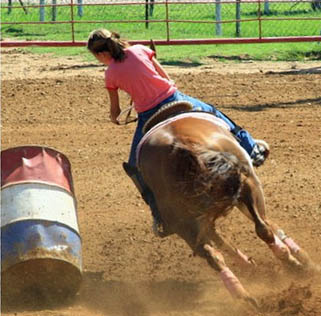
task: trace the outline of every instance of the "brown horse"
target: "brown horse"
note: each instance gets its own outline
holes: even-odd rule
[[[159,117],[165,118],[162,114],[153,119],[157,124],[148,131],[140,143],[137,152],[138,166],[146,183],[154,193],[162,221],[163,229],[161,236],[176,234],[185,240],[195,254],[205,258],[210,266],[219,273],[224,284],[233,297],[241,298],[257,307],[256,300],[246,291],[238,279],[227,266],[222,255],[218,249],[224,250],[249,264],[255,263],[219,236],[215,228],[215,221],[219,218],[225,216],[235,207],[254,222],[256,234],[264,241],[278,259],[288,268],[303,271],[317,270],[317,266],[312,262],[306,252],[301,248],[290,238],[286,236],[280,228],[266,217],[264,196],[262,186],[247,153],[240,145],[221,120],[208,113],[195,112],[180,114],[159,123]]]

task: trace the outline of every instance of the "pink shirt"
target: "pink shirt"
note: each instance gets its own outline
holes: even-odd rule
[[[125,50],[126,58],[121,62],[112,61],[105,72],[105,85],[107,89],[115,90],[120,89],[128,93],[132,99],[137,113],[146,111],[152,108],[173,94],[177,89],[174,84],[165,78],[161,77],[156,70],[151,60],[156,53],[144,45],[133,45],[126,49]]]

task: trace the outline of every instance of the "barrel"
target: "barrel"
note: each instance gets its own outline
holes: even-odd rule
[[[82,279],[82,253],[76,206],[77,208],[70,163],[66,156],[54,149],[41,146],[21,146],[1,151],[1,278],[2,299],[9,302],[20,300],[26,301],[35,299],[45,301],[60,301],[75,295],[80,287]]]

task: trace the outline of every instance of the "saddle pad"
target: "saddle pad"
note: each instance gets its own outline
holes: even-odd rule
[[[192,103],[188,101],[174,101],[163,105],[157,112],[150,117],[144,125],[143,128],[143,134],[146,134],[151,128],[155,126],[162,121],[166,120],[172,116],[187,112],[192,111],[193,107]]]
[[[136,160],[138,165],[140,151],[142,146],[148,137],[153,133],[159,129],[175,121],[185,118],[195,118],[205,120],[213,123],[214,124],[226,129],[231,132],[231,129],[229,125],[223,120],[217,117],[213,114],[212,113],[200,112],[188,112],[186,113],[182,113],[175,116],[159,123],[151,128],[143,137],[140,141],[137,147],[136,152]]]

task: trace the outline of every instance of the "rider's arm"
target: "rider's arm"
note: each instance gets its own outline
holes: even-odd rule
[[[109,95],[110,103],[110,118],[113,124],[118,124],[117,118],[119,115],[121,111],[120,112],[119,98],[118,91],[116,90],[111,89],[107,89]]]

